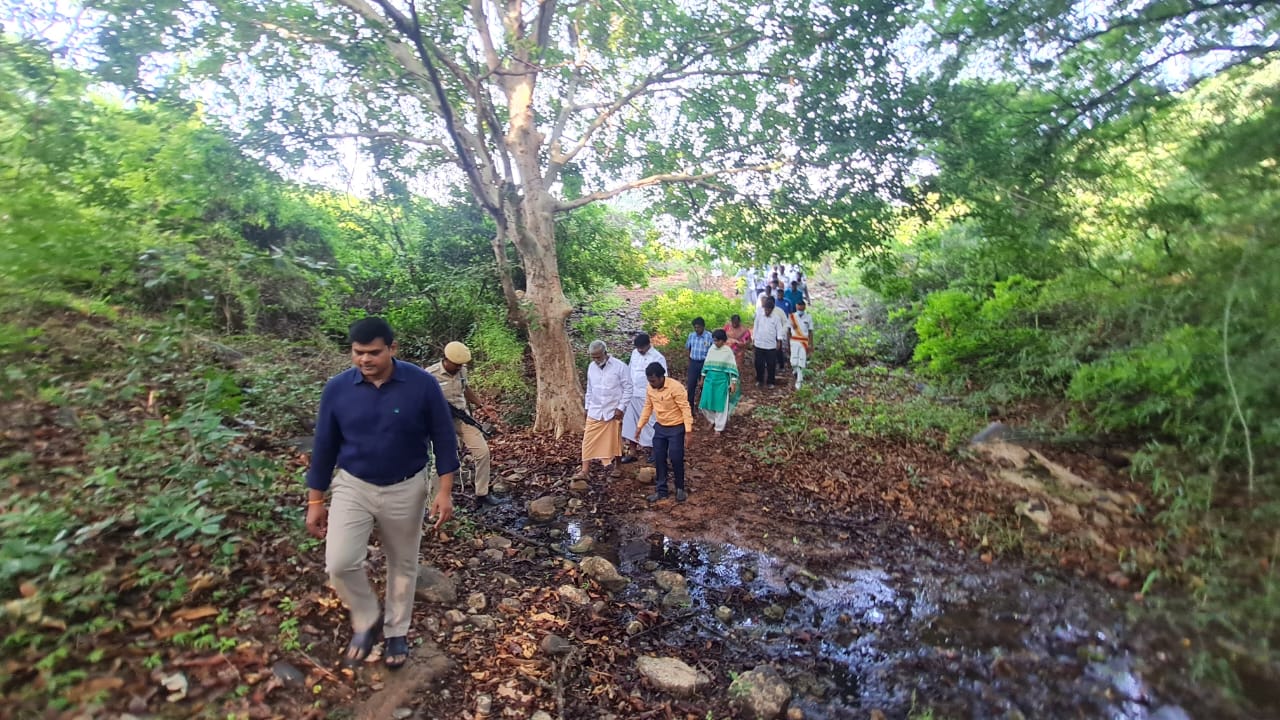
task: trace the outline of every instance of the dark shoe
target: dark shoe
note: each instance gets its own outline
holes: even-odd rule
[[[622,464],[628,464],[636,462],[637,458],[633,456],[629,455],[625,455],[621,457],[619,462]]]
[[[476,496],[476,506],[481,509],[488,507],[496,507],[504,505],[505,502],[496,498],[490,494]]]
[[[658,493],[654,493],[649,495],[645,498],[647,502],[652,503],[665,499],[669,496],[666,494]]]
[[[406,663],[409,657],[409,653],[406,636],[387,638],[384,647],[384,663],[389,670],[397,670],[403,667]]]
[[[687,494],[685,490],[681,489],[676,491],[676,501],[682,503],[687,500]]]
[[[379,617],[370,628],[362,632],[354,633],[341,661],[341,666],[345,668],[356,668],[367,659],[382,631],[383,618]]]

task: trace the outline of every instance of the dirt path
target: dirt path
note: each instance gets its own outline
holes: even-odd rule
[[[418,717],[689,718],[770,716],[735,679],[766,666],[775,669],[790,718],[921,717],[1104,717],[1173,720],[1186,716],[1241,717],[1240,709],[1218,703],[1187,680],[1186,651],[1157,628],[1131,620],[1132,591],[1120,591],[1102,547],[1141,529],[1128,511],[1135,499],[1108,487],[1114,478],[1089,479],[1039,450],[995,442],[988,457],[961,458],[940,448],[888,439],[851,441],[830,425],[840,406],[784,388],[761,390],[746,381],[744,402],[718,439],[699,418],[688,462],[689,501],[647,504],[653,468],[636,462],[615,480],[596,474],[586,488],[569,486],[577,455],[576,438],[556,442],[517,432],[494,441],[495,472],[514,500],[503,509],[466,515],[458,537],[426,546],[427,561],[451,576],[459,601],[421,607],[415,625],[459,667],[411,700],[390,703]],[[1000,553],[988,536],[974,537],[972,520],[1015,512],[1020,502],[1027,505],[1013,523],[1030,555],[1066,537],[1057,564]],[[703,679],[686,694],[640,672],[642,657],[677,658]],[[608,340],[619,356],[639,323],[637,308],[650,293],[629,293]],[[616,582],[589,572],[590,557],[606,559],[622,576]],[[539,498],[555,507],[550,521],[532,522],[528,504]],[[854,385],[836,390],[869,399],[886,389]]]

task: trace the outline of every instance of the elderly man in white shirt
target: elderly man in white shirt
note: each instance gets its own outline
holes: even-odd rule
[[[622,436],[631,447],[633,453],[638,453],[637,447],[642,448],[645,456],[649,455],[652,450],[656,417],[641,429],[638,445],[630,439],[636,436],[637,423],[645,402],[648,385],[646,370],[650,363],[659,362],[665,370],[669,369],[665,358],[657,349],[652,347],[650,336],[642,331],[633,338],[635,348],[632,352],[628,366],[632,385],[632,395],[624,415],[622,427]],[[626,463],[635,460],[634,456],[624,456],[620,461]]]
[[[769,386],[776,386],[776,377],[779,348],[787,346],[783,344],[789,342],[790,331],[786,315],[776,306],[773,298],[766,296],[762,298],[762,307],[756,311],[752,335],[755,352],[755,374],[758,387],[763,388],[767,382]]]
[[[616,477],[620,470],[619,460],[621,453],[621,423],[632,395],[632,383],[627,365],[609,355],[605,344],[598,339],[590,343],[588,350],[591,360],[588,366],[585,405],[586,418],[582,446],[582,463],[580,472],[570,479],[588,479],[591,461],[596,458],[613,465],[612,476]]]

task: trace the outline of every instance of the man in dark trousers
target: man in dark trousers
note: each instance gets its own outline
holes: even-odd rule
[[[638,425],[642,428],[652,414],[656,415],[657,423],[654,435],[654,461],[656,473],[656,492],[645,498],[650,502],[656,502],[668,497],[669,491],[667,484],[667,460],[671,461],[677,502],[684,502],[686,498],[684,464],[685,451],[691,448],[691,435],[693,428],[693,418],[685,387],[677,381],[666,377],[666,371],[662,364],[654,362],[645,370],[649,386],[646,391],[646,399]],[[638,430],[633,438],[638,442],[640,434]]]
[[[306,527],[313,536],[326,539],[326,569],[332,586],[351,614],[353,637],[343,657],[343,665],[351,668],[366,660],[380,632],[385,635],[384,663],[391,669],[401,668],[409,658],[407,636],[412,614],[424,513],[428,497],[435,495],[430,508],[437,528],[453,516],[452,483],[459,464],[453,418],[438,381],[420,367],[395,359],[397,347],[391,327],[381,318],[369,317],[356,322],[348,329],[353,367],[329,379],[321,398],[311,462],[307,475],[308,493]],[[370,532],[378,525],[387,566],[385,615],[381,610],[364,568]],[[439,484],[426,466],[434,451]],[[330,492],[329,509],[325,504],[326,491]]]

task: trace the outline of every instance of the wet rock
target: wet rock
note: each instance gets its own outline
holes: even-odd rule
[[[1040,533],[1044,534],[1049,532],[1052,519],[1052,515],[1043,501],[1036,499],[1016,503],[1014,510],[1016,515],[1030,519],[1037,527]]]
[[[696,670],[677,658],[643,656],[637,660],[636,668],[656,689],[680,697],[690,697],[701,688],[710,684],[711,678]]]
[[[670,591],[678,589],[687,590],[687,581],[683,576],[676,572],[664,570],[660,570],[654,573],[655,582],[663,591]]]
[[[619,574],[615,566],[606,559],[598,557],[588,557],[582,561],[580,567],[585,574],[595,580],[607,589],[614,591],[621,590],[631,581]]]
[[[484,593],[480,592],[476,592],[469,595],[466,601],[466,605],[468,609],[474,612],[482,612],[487,606],[487,599]]]
[[[485,538],[484,542],[484,546],[488,548],[494,548],[502,550],[510,548],[513,544],[511,540],[505,537],[496,535]]]
[[[673,589],[664,596],[661,601],[662,607],[671,609],[678,608],[688,608],[693,604],[689,593],[687,589]]]
[[[544,523],[552,521],[556,516],[558,511],[556,505],[555,498],[551,496],[545,496],[537,499],[530,502],[528,508],[528,515],[531,521],[538,523]]]
[[[272,667],[272,672],[274,676],[280,680],[287,686],[300,686],[305,682],[306,676],[301,670],[286,661],[281,660],[274,663]]]
[[[444,614],[445,621],[451,626],[457,626],[467,621],[467,615],[459,609],[451,609]]]
[[[630,636],[637,635],[645,630],[644,624],[640,621],[636,620],[632,620],[625,626],[625,632]]]
[[[785,608],[776,604],[772,604],[764,609],[763,613],[766,618],[777,621],[782,620],[785,615]]]
[[[742,673],[733,682],[728,690],[731,703],[746,717],[758,720],[772,720],[780,715],[789,703],[793,691],[772,666],[761,665],[750,671]]]
[[[416,582],[416,597],[424,602],[445,605],[451,605],[457,602],[457,592],[454,580],[437,569],[427,565],[421,565],[419,570]]]
[[[547,655],[556,656],[567,654],[573,649],[573,645],[569,640],[554,634],[548,634],[540,641],[539,646],[540,650]]]
[[[733,619],[734,613],[729,607],[723,605],[716,608],[714,612],[716,618],[721,622],[727,624]]]
[[[496,626],[496,622],[490,615],[482,614],[470,616],[469,620],[470,624],[477,629],[482,631],[493,630]]]
[[[578,542],[568,547],[569,552],[577,554],[584,554],[589,553],[595,549],[595,541],[593,537],[589,535],[583,535]]]
[[[586,606],[591,602],[589,594],[584,590],[575,586],[566,584],[556,589],[561,599],[575,606]]]
[[[589,492],[590,488],[590,484],[585,480],[575,480],[570,483],[569,488],[570,492],[578,494],[583,494]]]

